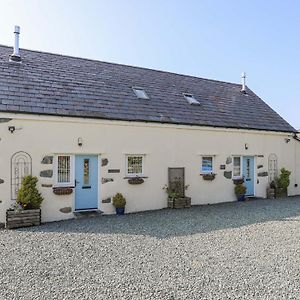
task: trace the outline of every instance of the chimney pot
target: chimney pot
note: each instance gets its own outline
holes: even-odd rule
[[[241,78],[242,76],[242,87],[241,92],[246,93],[246,74],[247,73],[243,72]]]
[[[20,26],[15,25],[14,30],[15,37],[14,44],[13,53],[10,57],[10,61],[17,62],[21,62],[21,58],[19,50],[19,42]]]

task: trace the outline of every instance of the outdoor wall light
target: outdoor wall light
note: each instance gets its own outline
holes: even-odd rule
[[[8,126],[8,130],[12,133],[14,133],[15,129],[16,130],[15,126]]]
[[[78,146],[82,147],[81,146],[83,145],[83,141],[81,137],[79,137],[78,140]]]
[[[289,138],[285,138],[285,142],[288,143],[289,143],[291,139]]]
[[[249,146],[248,147],[248,143],[245,143],[245,150],[248,150]]]

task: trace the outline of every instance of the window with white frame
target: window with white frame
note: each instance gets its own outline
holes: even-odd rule
[[[239,156],[234,156],[233,159],[233,176],[234,178],[238,178],[242,177],[241,170],[241,157]]]
[[[54,172],[55,176],[55,185],[58,186],[67,186],[72,185],[74,184],[73,163],[73,157],[69,155],[57,155],[55,158],[55,168]]]
[[[194,95],[186,93],[183,94],[185,98],[188,102],[189,104],[194,105],[200,105],[200,102],[199,101],[195,99]]]
[[[149,97],[146,92],[143,88],[136,87],[132,87],[132,88],[134,92],[137,97],[137,98],[142,99],[149,99]]]
[[[144,175],[144,155],[127,155],[126,158],[126,176],[140,176]]]
[[[201,173],[205,174],[209,174],[213,173],[213,156],[202,156],[202,162],[201,169]]]

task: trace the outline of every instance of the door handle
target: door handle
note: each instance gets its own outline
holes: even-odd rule
[[[75,188],[77,185],[78,182],[79,184],[79,181],[75,180],[74,184]]]

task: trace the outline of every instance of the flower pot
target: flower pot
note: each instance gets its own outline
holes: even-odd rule
[[[245,195],[238,195],[237,197],[237,201],[245,201]]]
[[[29,210],[20,210],[22,211],[7,210],[6,215],[6,228],[8,229],[24,227],[31,226],[40,225],[41,223],[41,210],[39,209],[31,209]]]
[[[119,215],[124,215],[125,209],[126,208],[116,208],[116,214]]]
[[[180,197],[176,198],[169,198],[168,201],[168,208],[190,208],[191,206],[191,198],[189,197]]]
[[[213,181],[215,178],[216,174],[203,174],[202,176],[203,180],[209,181]]]
[[[276,188],[275,194],[276,196],[276,198],[286,198],[287,196],[287,189],[283,188]]]
[[[267,188],[267,198],[270,199],[274,199],[275,197],[275,189],[273,188]]]

